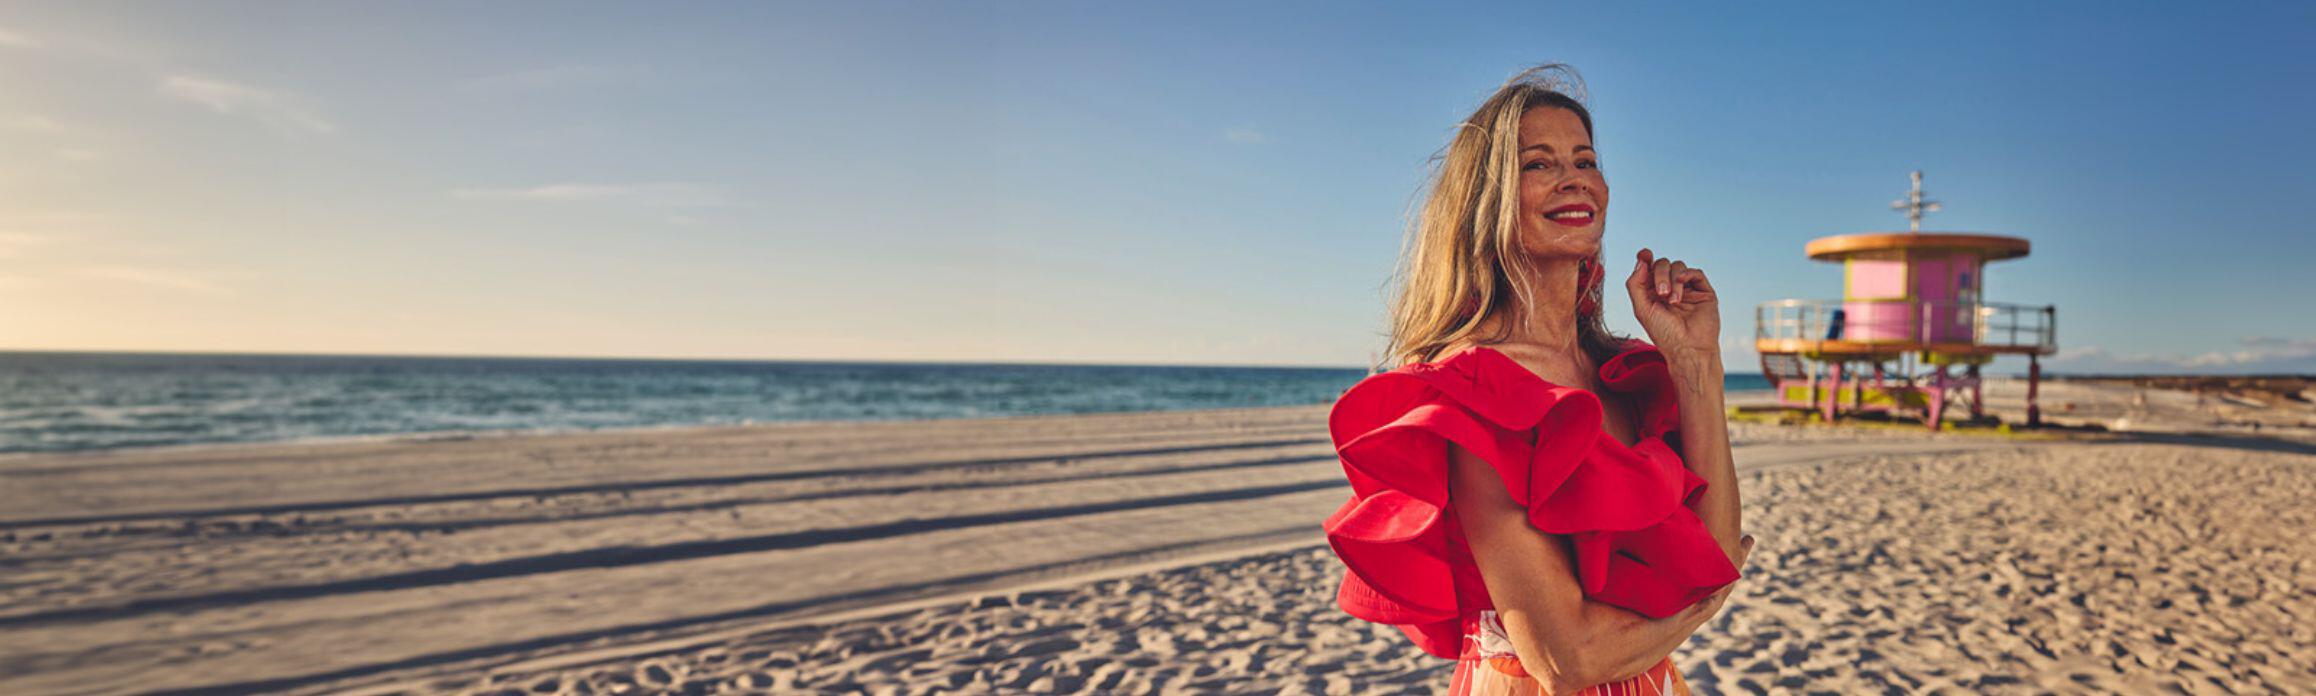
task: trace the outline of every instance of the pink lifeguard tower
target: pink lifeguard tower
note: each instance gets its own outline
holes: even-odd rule
[[[1757,307],[1756,347],[1765,374],[1784,404],[1815,410],[1831,423],[1845,411],[1920,412],[1929,428],[1938,429],[1950,399],[1962,398],[1974,420],[1985,418],[1979,369],[2002,353],[2028,356],[2027,425],[2038,425],[2039,356],[2055,353],[2055,307],[1984,302],[1985,268],[1989,262],[2027,256],[2031,245],[2025,239],[2000,235],[1920,232],[1921,215],[1938,210],[1939,203],[1923,199],[1921,171],[1914,171],[1909,197],[1891,204],[1910,218],[1910,231],[1849,234],[1814,239],[1804,247],[1809,258],[1843,263],[1846,289],[1841,300],[1778,300]]]

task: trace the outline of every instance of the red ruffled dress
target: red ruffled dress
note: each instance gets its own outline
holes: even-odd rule
[[[1599,368],[1608,388],[1635,395],[1642,409],[1638,444],[1629,447],[1604,431],[1600,399],[1587,390],[1552,384],[1498,351],[1477,345],[1442,358],[1370,376],[1345,392],[1331,409],[1329,429],[1354,493],[1324,524],[1329,543],[1348,569],[1336,597],[1343,611],[1366,621],[1396,625],[1426,653],[1459,661],[1449,693],[1541,693],[1541,684],[1520,668],[1448,500],[1447,443],[1451,441],[1492,465],[1535,529],[1570,539],[1577,578],[1587,597],[1656,618],[1672,615],[1737,579],[1739,574],[1692,508],[1706,483],[1687,469],[1669,442],[1679,415],[1664,357],[1654,347],[1637,340]],[[1668,657],[1639,678],[1589,689],[1583,693],[1688,693]]]

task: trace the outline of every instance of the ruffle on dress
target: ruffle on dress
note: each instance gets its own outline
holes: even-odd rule
[[[1552,384],[1498,351],[1476,346],[1430,363],[1413,364],[1366,378],[1345,392],[1330,411],[1329,428],[1354,495],[1324,522],[1328,542],[1348,569],[1336,600],[1344,611],[1366,621],[1397,625],[1429,654],[1455,659],[1463,636],[1451,543],[1469,558],[1462,539],[1451,539],[1447,526],[1449,441],[1465,449],[1493,467],[1534,528],[1571,539],[1577,578],[1587,597],[1661,619],[1694,604],[1739,576],[1692,507],[1706,484],[1686,468],[1665,437],[1677,427],[1677,404],[1663,355],[1653,347],[1637,340],[1599,368],[1608,388],[1641,396],[1640,443],[1628,447],[1602,429],[1602,402],[1590,391]]]

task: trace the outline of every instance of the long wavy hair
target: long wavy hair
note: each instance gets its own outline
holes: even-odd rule
[[[1534,290],[1528,287],[1536,267],[1518,248],[1518,126],[1523,115],[1531,108],[1561,108],[1576,113],[1590,137],[1594,128],[1581,79],[1572,67],[1555,63],[1528,68],[1508,80],[1463,121],[1443,153],[1433,158],[1435,175],[1403,245],[1390,312],[1391,326],[1387,348],[1392,368],[1436,359],[1446,347],[1474,336],[1487,317],[1509,308],[1516,295],[1522,306],[1533,306]],[[1576,316],[1579,343],[1596,364],[1620,352],[1625,339],[1608,332],[1600,309],[1605,273],[1596,273],[1580,291],[1579,306],[1588,302],[1595,310]],[[1509,338],[1512,322],[1500,322],[1493,335],[1476,339],[1477,343],[1497,343]],[[1597,255],[1591,263],[1605,270]]]

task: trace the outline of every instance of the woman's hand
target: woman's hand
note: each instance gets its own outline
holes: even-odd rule
[[[1669,627],[1675,631],[1674,640],[1685,643],[1688,638],[1719,613],[1738,584],[1733,581],[1676,614],[1662,619],[1639,619],[1647,625]],[[1610,672],[1600,683],[1623,682],[1639,676],[1670,654],[1672,647],[1667,647],[1663,654],[1647,653],[1640,659],[1631,661]],[[1741,571],[1755,542],[1751,535],[1744,535],[1730,559]]]
[[[1720,322],[1717,294],[1701,270],[1689,267],[1683,262],[1654,257],[1651,251],[1644,248],[1638,252],[1636,265],[1625,283],[1633,303],[1635,315],[1652,343],[1667,354],[1684,353],[1718,355]]]

